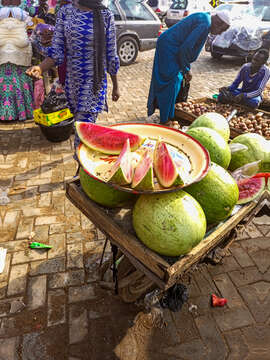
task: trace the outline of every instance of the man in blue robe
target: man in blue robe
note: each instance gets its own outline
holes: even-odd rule
[[[156,48],[150,88],[147,107],[148,107],[148,116],[152,115],[157,107],[160,111],[160,123],[168,126],[172,125],[170,119],[174,118],[175,105],[176,99],[180,90],[182,82],[184,78],[188,83],[191,79],[190,64],[197,59],[210,32],[214,35],[220,34],[228,29],[230,21],[227,12],[221,11],[212,16],[207,13],[195,13],[183,19],[163,33],[159,37]]]

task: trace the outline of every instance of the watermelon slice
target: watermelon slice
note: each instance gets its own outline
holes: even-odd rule
[[[112,128],[94,124],[92,123],[80,122],[76,121],[76,129],[79,137],[82,142],[87,146],[94,150],[107,154],[120,154],[127,139],[129,139],[130,147],[131,151],[135,150],[142,144],[145,139],[139,135],[133,134]]]
[[[153,160],[149,150],[146,150],[142,156],[141,159],[136,168],[134,174],[131,187],[137,190],[152,190],[154,189],[153,168]]]
[[[116,161],[112,167],[111,172],[111,176],[109,180],[107,181],[121,185],[127,185],[131,183],[132,181],[133,173],[132,158],[131,160],[130,146],[129,139],[127,139],[121,152],[119,156]]]
[[[265,178],[263,177],[255,177],[239,180],[237,184],[238,184],[239,192],[239,199],[237,203],[238,204],[244,204],[246,203],[254,200],[261,195],[265,188],[266,182]]]
[[[176,166],[172,157],[165,142],[159,141],[161,142],[157,142],[154,153],[154,170],[159,182],[164,188],[168,188],[174,185],[178,186],[184,183],[180,176]]]

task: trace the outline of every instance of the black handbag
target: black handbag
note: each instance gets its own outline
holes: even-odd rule
[[[187,80],[183,79],[180,90],[176,98],[176,103],[182,102],[186,102],[187,101],[190,87],[190,83],[189,83],[185,81]]]

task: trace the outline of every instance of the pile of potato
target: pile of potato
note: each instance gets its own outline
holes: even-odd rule
[[[230,122],[230,126],[236,129],[239,129],[244,132],[253,132],[262,135],[267,138],[270,138],[270,118],[266,115],[262,113],[259,113],[255,114],[251,112],[247,112],[247,113],[242,114],[239,116],[234,116]]]
[[[187,102],[177,103],[176,105],[176,109],[185,111],[194,115],[197,117],[201,115],[206,112],[217,112],[221,114],[225,117],[228,117],[229,115],[235,107],[235,106],[228,104],[222,104],[213,102],[211,103],[203,102],[205,103],[198,103],[194,100],[190,100]]]
[[[270,116],[261,112],[260,113],[244,111],[243,110],[233,117],[230,122],[230,126],[233,128],[238,129],[242,132],[253,132],[262,135],[267,138],[270,138]],[[230,104],[210,103],[205,102],[201,103],[197,103],[196,100],[189,100],[188,102],[184,102],[176,104],[176,109],[185,111],[191,113],[197,117],[201,115],[206,112],[216,112],[222,114],[226,119],[234,109],[238,107]],[[270,88],[269,90],[269,99],[270,97]]]

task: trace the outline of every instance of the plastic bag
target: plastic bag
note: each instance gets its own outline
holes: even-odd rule
[[[57,78],[54,82],[52,87],[49,93],[45,98],[44,102],[41,106],[42,111],[46,114],[56,112],[69,107],[68,104],[64,89],[63,88],[58,79]]]
[[[233,178],[237,181],[244,179],[246,179],[252,177],[258,173],[260,169],[261,160],[256,161],[251,163],[249,163],[237,169],[231,174]]]

